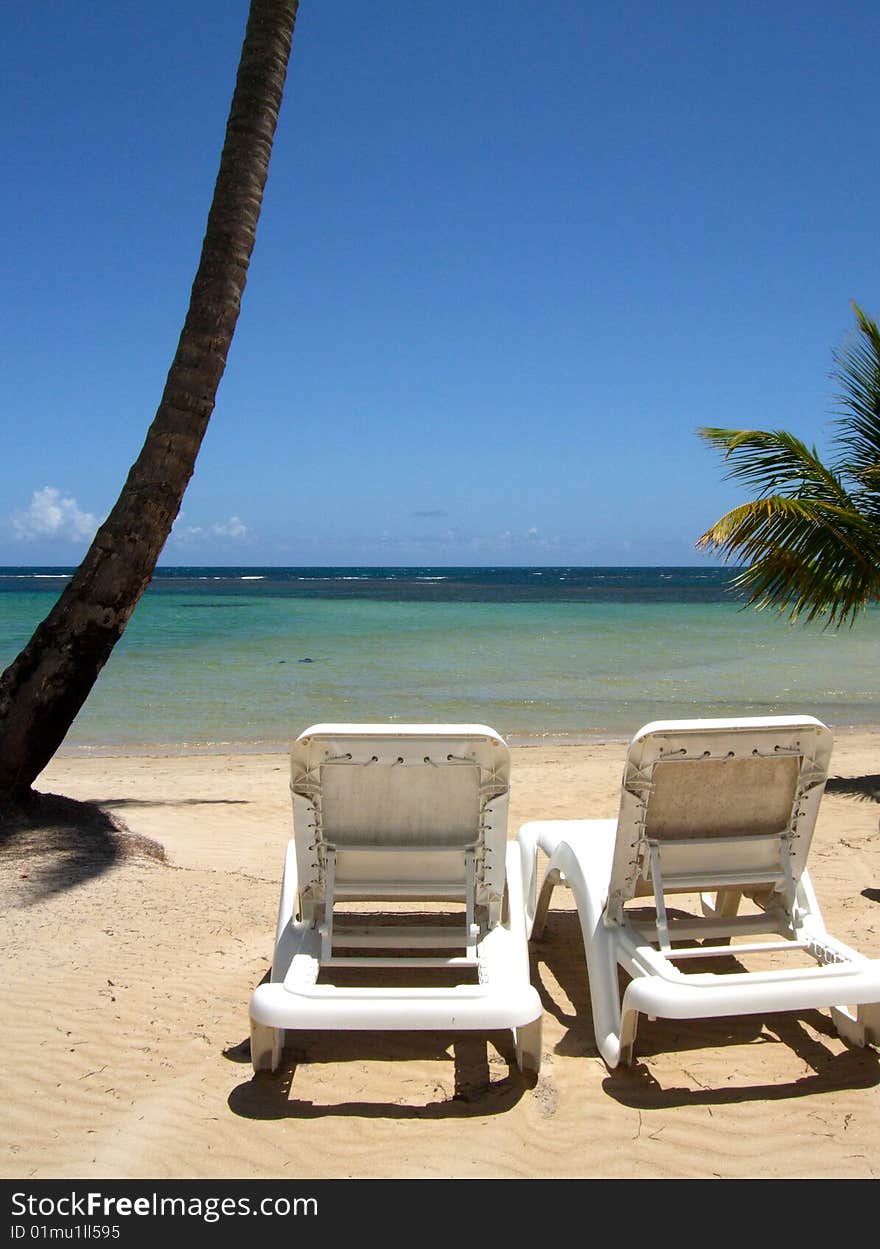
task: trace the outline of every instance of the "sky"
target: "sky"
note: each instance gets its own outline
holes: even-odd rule
[[[160,565],[679,565],[719,561],[695,551],[697,537],[743,495],[695,432],[700,425],[787,429],[827,450],[836,401],[832,358],[854,326],[850,300],[880,317],[879,178],[875,128],[880,9],[874,0],[734,0],[733,4],[495,0],[443,5],[420,0],[301,0],[285,94],[241,316],[195,473]],[[4,261],[0,387],[0,565],[75,565],[117,496],[155,412],[182,325],[209,207],[247,12],[247,0],[36,0],[5,8],[1,99],[7,192],[0,201]]]

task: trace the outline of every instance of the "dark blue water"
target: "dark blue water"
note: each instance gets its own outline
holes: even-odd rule
[[[157,569],[149,593],[184,593],[196,595],[239,595],[433,602],[577,602],[690,603],[729,602],[737,598],[731,583],[736,570],[706,567],[654,568],[511,567],[495,568],[459,567],[356,567],[224,567],[178,567]],[[73,568],[0,568],[0,592],[39,588],[57,593]]]

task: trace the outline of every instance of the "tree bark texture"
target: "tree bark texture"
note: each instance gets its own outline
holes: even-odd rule
[[[27,790],[60,746],[148,584],[178,512],[213,408],[240,309],[283,91],[299,0],[252,0],[211,208],[187,315],[157,413],[115,506],[97,532],[88,553],[48,616],[0,679],[0,793]]]

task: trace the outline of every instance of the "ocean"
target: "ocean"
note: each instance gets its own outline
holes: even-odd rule
[[[314,721],[472,721],[490,724],[513,742],[549,742],[628,737],[652,719],[723,715],[812,713],[836,728],[880,725],[880,612],[871,609],[850,629],[798,624],[744,606],[731,589],[732,570],[722,568],[199,568],[160,568],[62,748],[65,753],[283,750],[297,733]],[[50,608],[71,568],[0,568],[0,669],[10,663]]]

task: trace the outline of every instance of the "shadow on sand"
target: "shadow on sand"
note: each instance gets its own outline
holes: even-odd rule
[[[824,1044],[822,1039],[837,1040],[837,1034],[829,1015],[815,1009],[801,1012],[686,1020],[640,1019],[636,1052],[639,1060],[631,1068],[604,1069],[603,1090],[624,1105],[640,1109],[659,1109],[682,1105],[720,1105],[753,1101],[778,1100],[845,1089],[874,1087],[880,1083],[880,1055],[870,1048],[847,1047],[842,1053]],[[599,1059],[593,1026],[591,1002],[580,928],[576,912],[551,912],[543,938],[532,947],[532,982],[538,989],[545,1010],[566,1029],[555,1050],[557,1054]],[[647,1063],[652,1056],[674,1054],[682,1058],[681,1069],[693,1082],[700,1083],[687,1070],[687,1053],[710,1047],[729,1048],[730,1058],[724,1074],[737,1068],[737,1047],[784,1044],[810,1069],[807,1075],[783,1083],[742,1083],[720,1087],[663,1087]],[[711,971],[743,971],[743,966],[732,957],[722,969],[717,958],[712,960]],[[567,1010],[560,1005],[558,990],[549,988],[550,976],[565,994]],[[621,972],[621,988],[627,979]]]
[[[227,1102],[234,1114],[251,1119],[314,1119],[326,1117],[347,1117],[425,1120],[484,1117],[509,1111],[535,1083],[534,1077],[523,1076],[516,1067],[510,1033],[490,1034],[491,1044],[509,1070],[504,1078],[493,1080],[490,1067],[500,1061],[497,1057],[490,1058],[486,1036],[467,1033],[447,1034],[412,1032],[303,1032],[286,1046],[280,1069],[274,1074],[260,1072],[232,1090]],[[443,1064],[434,1089],[438,1099],[418,1105],[383,1102],[355,1101],[323,1104],[291,1097],[299,1064],[362,1063],[366,1061],[397,1062],[422,1061]],[[230,1061],[251,1062],[248,1040],[224,1053]]]
[[[136,856],[164,862],[166,854],[159,843],[131,832],[121,820],[95,803],[77,801],[63,796],[34,792],[0,810],[0,870],[8,903],[14,906],[27,906],[106,872],[122,858]]]
[[[826,792],[830,795],[837,795],[857,798],[861,801],[880,803],[880,774],[852,777],[830,777],[826,783]]]

